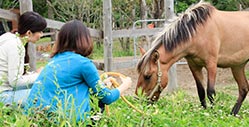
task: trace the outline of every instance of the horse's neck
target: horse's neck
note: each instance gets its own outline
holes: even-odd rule
[[[168,68],[169,68],[175,63],[187,55],[187,53],[184,48],[179,48],[171,52],[168,52],[164,50],[165,51],[164,54],[166,56],[161,56],[160,59],[161,57],[161,62],[167,64]]]

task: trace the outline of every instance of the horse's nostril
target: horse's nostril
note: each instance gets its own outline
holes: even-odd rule
[[[153,100],[157,98],[154,94],[153,99]]]
[[[154,102],[158,101],[159,97],[155,95],[153,95],[149,100],[154,103]]]
[[[153,102],[157,100],[157,96],[154,95],[151,99]]]

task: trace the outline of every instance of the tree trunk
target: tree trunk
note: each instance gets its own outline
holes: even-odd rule
[[[164,17],[163,15],[162,15],[165,10],[164,7],[164,2],[166,1],[162,0],[154,0],[153,13],[153,18],[156,19],[160,19]],[[155,26],[159,26],[160,24],[157,22],[155,22]]]
[[[140,16],[141,20],[143,20],[147,19],[147,8],[146,1],[144,0],[140,0]],[[146,22],[142,22],[142,28],[144,28],[148,25],[147,24]]]
[[[140,0],[140,14],[141,20],[145,20],[148,19],[148,8],[145,0]],[[142,40],[141,43],[141,45],[140,46],[147,50],[150,48],[150,37],[148,36],[143,36],[141,40]],[[148,23],[149,22],[144,21],[143,23],[142,21],[142,26],[141,26],[142,28],[146,28]]]

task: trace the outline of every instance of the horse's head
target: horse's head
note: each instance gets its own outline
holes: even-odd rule
[[[158,51],[159,50],[154,50],[150,55],[150,57],[148,58],[143,57],[140,61],[138,65],[138,71],[139,75],[136,90],[135,92],[137,95],[140,88],[144,94],[152,101],[157,101],[159,98],[160,94],[162,91],[167,85],[168,80],[167,75],[167,73],[163,73],[162,70],[163,69],[161,65],[160,59],[160,55]],[[146,51],[140,48],[140,51],[142,55],[148,55],[144,53]]]
[[[196,6],[192,7],[194,8],[187,9],[187,11],[180,16],[172,23],[168,25],[157,35],[152,43],[152,46],[146,53],[143,49],[141,53],[143,56],[138,63],[137,68],[139,74],[136,91],[138,95],[140,87],[142,91],[150,100],[154,101],[158,100],[161,92],[167,85],[168,81],[168,71],[171,66],[180,59],[188,54],[188,53],[193,52],[189,47],[193,44],[195,44],[190,42],[197,41],[196,37],[200,32],[200,28],[203,29],[203,27],[209,20],[211,16],[212,12],[215,8],[204,2],[202,2]]]

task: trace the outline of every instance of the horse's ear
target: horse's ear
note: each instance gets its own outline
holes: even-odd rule
[[[152,56],[152,60],[155,62],[159,59],[160,55],[158,51],[156,50],[155,50]]]
[[[144,50],[140,45],[139,47],[141,56],[143,56],[146,52],[145,48]]]

